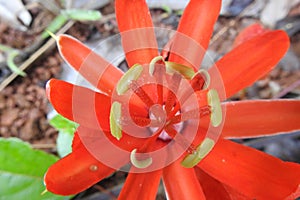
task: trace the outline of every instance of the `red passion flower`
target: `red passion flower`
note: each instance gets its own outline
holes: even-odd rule
[[[129,173],[118,199],[155,199],[159,183],[162,178],[168,199],[294,199],[300,196],[300,165],[283,161],[259,151],[228,140],[234,138],[249,138],[282,134],[300,129],[300,101],[292,100],[270,100],[224,101],[229,97],[253,83],[272,69],[285,54],[289,46],[289,39],[285,32],[278,30],[266,30],[258,25],[253,25],[239,34],[231,51],[206,70],[201,67],[202,59],[208,46],[221,6],[221,0],[191,0],[184,11],[176,33],[159,54],[152,21],[146,2],[142,0],[116,0],[115,4],[117,21],[129,70],[124,73],[100,56],[77,40],[67,35],[57,36],[58,49],[67,62],[98,89],[95,91],[55,79],[50,80],[47,85],[47,94],[50,101],[59,114],[80,124],[73,139],[72,153],[63,158],[49,168],[44,179],[47,190],[57,194],[66,195],[79,193],[118,170],[128,170]]]

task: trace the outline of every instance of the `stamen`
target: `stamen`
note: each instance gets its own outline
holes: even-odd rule
[[[190,93],[186,94],[185,95],[185,96],[189,96],[195,91],[201,90],[205,84],[205,81],[199,72],[197,72],[193,77],[190,83],[192,88],[193,88],[194,91],[190,90],[186,91]]]
[[[120,103],[118,102],[114,102],[111,107],[110,114],[110,126],[111,134],[118,140],[120,140],[122,136],[122,131],[120,121],[121,123],[121,111],[122,107]]]
[[[116,90],[118,94],[118,95],[122,95],[126,93],[128,90],[130,85],[133,80],[137,80],[139,78],[143,71],[143,69],[142,65],[138,64],[134,65],[122,76],[117,85]]]
[[[175,93],[177,93],[182,77],[181,79],[181,75],[176,72],[175,72],[172,77],[170,85],[171,90],[169,90],[166,103],[165,105],[165,109],[167,113],[169,113],[174,105],[175,101],[176,101],[176,97]]]
[[[190,110],[179,114],[179,115],[174,116],[171,120],[171,123],[174,124],[186,121],[192,119],[198,119],[200,116],[200,118],[210,114],[211,113],[210,108],[209,106],[204,106],[197,109]]]
[[[182,166],[189,168],[191,168],[198,164],[202,159],[208,155],[208,154],[213,148],[215,144],[214,140],[213,140],[209,138],[205,138],[202,143],[198,146],[195,152],[186,156],[181,163]]]
[[[151,119],[142,117],[132,116],[132,120],[139,126],[143,127],[147,127],[150,126],[150,125],[152,121]]]
[[[184,91],[184,92],[181,98],[180,97],[180,101],[182,104],[187,100],[188,100],[191,95],[196,91],[205,90],[207,89],[210,83],[210,77],[209,73],[205,70],[201,69],[194,75],[190,83],[193,90],[188,90]]]
[[[151,137],[150,137],[144,142],[142,147],[140,149],[141,151],[145,151],[146,150],[150,147],[152,147],[161,133],[162,133],[163,129],[164,128],[160,128],[158,129],[153,133]]]
[[[132,89],[136,95],[149,107],[151,107],[154,103],[147,93],[145,92],[143,88],[139,87],[139,86],[136,81],[132,81],[129,87],[130,87],[131,91]]]
[[[177,101],[174,107],[168,114],[168,119],[172,119],[179,111],[180,113],[180,103]]]
[[[194,90],[204,90],[208,88],[210,84],[210,77],[209,73],[205,70],[204,69],[200,69],[193,77],[191,81],[191,84]]]
[[[165,62],[165,63],[167,70],[167,72],[173,74],[175,72],[179,73],[180,74],[186,78],[187,79],[192,79],[192,78],[195,74],[194,70],[191,68],[187,66],[172,62],[168,61]]]
[[[160,84],[158,84],[157,87],[157,92],[158,98],[157,103],[160,105],[164,104],[163,103],[163,86]]]
[[[157,90],[158,98],[157,103],[161,105],[162,105],[163,101],[163,75],[164,75],[166,71],[165,66],[161,65],[160,66],[159,68],[156,67],[156,63],[160,61],[163,61],[161,62],[165,63],[164,58],[162,56],[158,56],[154,58],[153,58],[150,63],[149,68],[149,72],[151,76],[155,75],[156,80],[157,84]]]
[[[155,105],[153,105],[149,110],[149,116],[151,120],[151,126],[154,126],[162,128],[166,122],[166,113],[163,109],[161,105],[157,104]]]
[[[130,157],[131,162],[135,167],[140,168],[146,168],[152,164],[152,159],[153,158],[149,157],[143,160],[137,160],[136,155],[136,153],[137,149],[135,149],[131,152]]]
[[[150,63],[149,66],[149,74],[153,76],[154,75],[155,67],[156,63],[159,61],[160,61],[164,62],[164,58],[162,56],[158,56],[154,58],[153,58]]]
[[[193,144],[192,144],[181,134],[179,134],[177,130],[176,131],[173,125],[168,125],[165,129],[166,133],[173,139],[175,139],[175,142],[179,144],[183,149],[187,148],[186,152],[187,151],[189,153],[194,153],[196,150]]]
[[[211,114],[210,119],[211,117],[211,122],[212,126],[216,127],[220,125],[222,121],[222,110],[220,100],[217,91],[213,89],[209,90],[207,95],[208,101],[208,103],[211,108]]]
[[[215,141],[209,138],[205,138],[204,140],[198,148],[197,146],[197,151],[199,155],[200,158],[203,158],[208,155],[209,152],[211,151],[215,144]]]
[[[149,127],[152,132],[151,136],[145,140],[141,148],[139,148],[139,152],[148,152],[150,148],[155,148],[155,145],[161,134],[165,134],[169,136],[165,141],[173,140],[189,154],[182,160],[181,164],[186,167],[193,167],[199,163],[213,148],[217,140],[215,136],[209,132],[201,143],[195,148],[193,141],[189,141],[185,136],[179,133],[177,126],[181,126],[185,120],[198,119],[206,115],[210,115],[210,122],[213,127],[219,126],[222,121],[222,110],[219,96],[216,90],[212,89],[208,91],[210,83],[210,76],[208,72],[204,70],[200,70],[195,73],[194,69],[177,63],[167,61],[161,56],[157,56],[151,60],[149,67],[149,72],[151,79],[155,79],[155,83],[157,87],[158,100],[145,91],[145,87],[140,86],[139,77],[146,78],[143,74],[143,66],[138,64],[131,67],[122,77],[117,84],[116,91],[118,95],[124,95],[129,89],[143,101],[147,106],[149,110],[149,116],[144,117],[134,116],[130,117],[138,126],[145,127]],[[125,116],[122,120],[122,103],[116,101],[111,105],[110,116],[110,124],[111,134],[119,141],[122,136],[122,125],[125,129]],[[153,162],[152,158],[145,153],[137,153],[137,149],[133,149],[130,155],[130,160],[133,166],[137,168],[148,168]],[[195,93],[199,105],[205,105],[205,106],[196,109],[190,108],[191,110],[183,112],[180,107]],[[177,94],[183,78],[188,79],[189,86],[193,88],[182,92],[180,90],[180,102],[177,98]],[[168,82],[168,91],[164,91],[164,83]],[[90,170],[94,171],[98,170],[97,166],[91,166]],[[164,92],[168,94],[165,100]],[[203,95],[198,97],[197,93],[201,93]],[[206,97],[208,104],[206,105]]]

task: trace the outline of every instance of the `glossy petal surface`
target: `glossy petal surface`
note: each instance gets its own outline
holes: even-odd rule
[[[250,39],[254,37],[262,34],[265,33],[271,30],[263,29],[265,28],[261,25],[256,23],[247,27],[239,33],[237,37],[235,38],[234,42],[233,47],[235,47]]]
[[[171,52],[169,59],[171,61],[197,69],[200,68],[201,62],[209,43],[213,30],[214,25],[218,17],[221,5],[221,0],[191,0],[187,6],[181,19],[177,30],[180,34],[176,34],[174,38],[169,42],[167,46],[171,48]]]
[[[63,116],[67,118],[80,124],[79,130],[85,127],[89,130],[83,132],[91,132],[91,136],[97,138],[104,134],[107,139],[118,146],[127,150],[131,151],[134,146],[141,143],[142,139],[140,138],[136,138],[125,133],[122,134],[124,138],[120,141],[118,141],[111,135],[110,130],[109,118],[111,103],[111,98],[103,94],[95,92],[86,88],[78,86],[62,81],[54,79],[51,79],[47,85],[47,94],[48,98],[55,109],[59,113]],[[140,110],[136,110],[134,106],[130,105],[133,111],[137,112],[142,113]]]
[[[229,187],[223,184],[217,180],[210,176],[198,167],[193,168],[195,169],[196,175],[201,185],[205,195],[206,199],[210,199],[214,200],[216,199],[229,200],[250,200],[250,198],[247,198],[240,194],[236,191]]]
[[[214,77],[219,77],[220,75],[223,80],[224,86],[226,93],[227,98],[231,96],[242,89],[252,84],[258,79],[263,76],[273,68],[279,61],[286,52],[289,46],[289,39],[286,33],[282,31],[271,31],[253,38],[238,46],[228,53],[215,64],[219,71],[217,72],[210,70],[209,71],[212,78],[211,84],[222,93],[223,90],[221,85],[218,84],[219,80],[214,79]]]
[[[200,200],[205,199],[204,193],[203,192],[201,186],[198,181],[195,173],[193,168],[186,168],[182,166],[181,167],[180,161],[183,159],[180,159],[163,169],[163,179],[166,191],[169,198],[170,199],[174,200],[191,199],[196,199]]]
[[[111,94],[117,82],[124,73],[103,58],[90,49],[79,41],[72,37],[67,35],[60,35],[57,41],[59,50],[61,54],[65,61],[66,61],[77,71],[86,79],[93,85],[98,88],[102,91],[108,94]]]
[[[155,199],[158,187],[162,172],[163,171],[159,170],[157,171],[150,172],[144,173],[129,173],[128,177],[127,177],[124,185],[120,194],[118,198],[120,200],[128,200],[128,199],[132,200],[136,200],[140,199],[145,200],[151,200]]]
[[[123,48],[126,55],[126,59],[129,66],[132,66],[137,63],[142,64],[148,64],[154,57],[158,56],[158,53],[156,40],[150,12],[145,1],[143,0],[116,0],[115,2],[116,16],[119,30],[121,34]]]
[[[226,107],[226,115],[222,136],[226,138],[244,138],[265,136],[269,135],[278,134],[284,132],[291,132],[296,130],[300,130],[300,119],[299,115],[300,111],[300,101],[294,100],[247,100],[249,101],[227,102],[222,105]]]
[[[295,197],[300,195],[300,166],[294,163],[288,163],[257,150],[226,140],[221,139],[216,145],[209,155],[201,162],[197,165],[208,174],[224,184],[225,184],[237,190],[242,194],[252,199],[284,199],[288,197]]]
[[[66,82],[54,79],[52,79],[48,82],[46,90],[48,98],[55,109],[59,113],[65,117],[82,125],[88,127],[96,129],[100,129],[100,128],[104,131],[109,131],[109,115],[111,103],[111,98],[103,94],[95,92],[89,89],[71,84]]]
[[[108,167],[100,162],[91,155],[84,146],[83,144],[77,141],[76,144],[76,149],[73,148],[73,152],[60,160],[50,167],[45,175],[44,181],[46,186],[47,190],[54,193],[62,195],[67,195],[76,194],[86,189],[99,181],[104,178],[108,176],[116,170]]]

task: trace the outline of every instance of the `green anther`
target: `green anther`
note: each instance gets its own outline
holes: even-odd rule
[[[219,126],[221,124],[222,120],[222,110],[220,101],[219,96],[216,90],[212,89],[210,90],[209,90],[207,95],[208,101],[208,103],[211,108],[211,113],[210,117],[212,126],[215,127]]]
[[[154,57],[151,61],[149,65],[149,74],[153,76],[155,68],[155,64],[159,61],[163,61],[164,63],[164,58],[161,56],[156,56],[158,57]]]
[[[140,76],[143,71],[143,69],[142,65],[138,64],[137,64],[133,66],[122,76],[117,85],[116,90],[118,94],[118,95],[122,95],[126,93],[129,89],[129,87],[131,83],[133,80],[137,80]]]
[[[190,67],[176,63],[167,61],[166,63],[165,61],[166,69],[167,67],[167,72],[173,74],[175,72],[177,72],[183,76],[187,79],[192,79],[195,74],[194,70]]]
[[[208,155],[208,154],[213,148],[215,144],[215,141],[210,138],[205,138],[201,144],[201,145],[197,147],[198,156],[202,159]]]
[[[204,158],[208,155],[208,154],[213,148],[215,144],[214,140],[213,140],[209,138],[205,138],[203,142],[198,146],[195,152],[186,156],[181,163],[182,166],[189,168],[191,168],[195,166]]]
[[[146,168],[152,164],[152,159],[153,158],[149,157],[143,160],[137,160],[136,157],[136,153],[137,149],[135,149],[131,152],[130,157],[131,162],[135,167],[140,168]]]
[[[120,140],[122,136],[122,131],[120,122],[121,120],[121,104],[118,102],[114,102],[111,107],[110,114],[110,126],[111,134],[118,140]]]
[[[201,159],[198,159],[197,156],[197,152],[193,152],[195,153],[190,154],[185,157],[181,163],[181,165],[187,168],[191,168],[198,164],[199,163]]]
[[[204,76],[205,84],[203,88],[204,90],[208,88],[210,84],[210,79],[211,81],[210,77],[210,73],[209,75],[208,71],[204,70],[205,69],[201,69],[196,73],[195,74],[193,77],[193,79],[196,75],[200,74]]]

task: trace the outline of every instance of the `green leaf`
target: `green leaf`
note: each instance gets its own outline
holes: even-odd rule
[[[19,68],[14,62],[14,58],[19,55],[19,52],[14,50],[10,52],[9,53],[7,59],[7,65],[11,70],[12,71],[17,74],[24,77],[26,76],[26,73],[24,72],[20,69]]]
[[[172,9],[168,6],[167,5],[163,5],[162,8],[167,14],[171,14],[172,13]]]
[[[61,15],[56,16],[48,26],[45,31],[43,31],[42,35],[41,33],[41,38],[44,39],[48,38],[50,36],[49,32],[54,33],[56,33],[67,21],[68,20],[67,17],[61,14]]]
[[[43,177],[49,166],[58,160],[58,158],[54,156],[39,150],[35,150],[31,148],[29,144],[22,141],[16,138],[10,138],[8,139],[0,138],[0,200],[17,200],[21,199],[42,200],[58,200],[69,199],[69,197],[58,196],[48,192],[42,196],[41,194],[45,189],[43,182]]]
[[[100,12],[99,11],[91,10],[70,9],[69,9],[67,10],[61,10],[61,14],[57,15],[53,20],[48,26],[45,31],[41,34],[41,38],[43,39],[47,39],[50,35],[49,36],[49,32],[54,33],[56,33],[67,21],[71,19],[71,20],[90,21],[95,21],[101,19],[102,16]]]
[[[63,157],[70,153],[71,153],[72,149],[71,147],[74,134],[75,131],[78,126],[76,123],[65,118],[60,115],[57,115],[50,120],[50,124],[59,131],[59,134],[57,140],[57,150],[60,157]]]
[[[7,62],[6,60],[7,65],[11,70],[13,72],[19,75],[24,77],[25,75],[26,77],[26,73],[24,72],[20,69],[19,68],[14,62],[15,57],[19,55],[19,51],[5,45],[0,44],[0,51],[6,52],[7,56]]]
[[[14,49],[8,46],[1,44],[0,45],[0,51],[6,52],[14,50]]]
[[[59,131],[60,131],[73,135],[75,131],[78,126],[78,124],[74,122],[67,119],[60,115],[56,115],[50,120],[50,124]]]
[[[72,152],[72,145],[73,135],[63,132],[59,131],[59,134],[56,141],[57,147],[57,151],[60,157],[63,157],[67,155]]]
[[[73,20],[86,21],[96,21],[100,19],[101,19],[102,16],[100,12],[95,10],[87,10],[73,9],[70,9],[66,10],[61,10],[61,13],[68,18]]]

